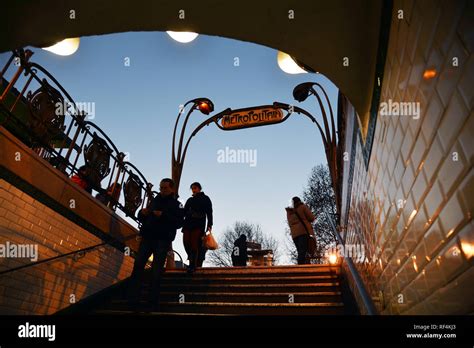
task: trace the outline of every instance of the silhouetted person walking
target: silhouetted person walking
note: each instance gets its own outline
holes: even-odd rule
[[[306,264],[310,262],[307,257],[309,238],[309,234],[314,235],[313,228],[311,224],[315,219],[315,218],[308,206],[301,201],[299,197],[292,197],[293,204],[293,208],[288,207],[286,208],[288,223],[291,235],[297,249],[298,255],[298,264]]]
[[[247,250],[247,240],[246,236],[242,234],[234,243],[234,247],[231,255],[232,261],[234,267],[239,266],[247,266],[248,253]]]
[[[196,267],[201,267],[204,260],[205,251],[203,247],[202,239],[207,231],[211,232],[213,223],[213,216],[212,203],[209,197],[202,192],[202,187],[199,182],[194,182],[190,187],[192,191],[192,196],[187,201],[184,208],[185,213],[185,217],[182,230],[183,234],[183,243],[188,256],[189,264],[188,272],[193,273]],[[206,227],[206,217],[207,219],[207,230]]]
[[[183,211],[182,206],[178,200],[174,197],[175,189],[175,185],[172,179],[166,178],[160,182],[160,192],[157,196],[153,198],[149,207],[142,209],[138,214],[138,218],[141,223],[140,234],[142,238],[134,266],[130,282],[130,299],[131,305],[137,305],[140,297],[141,283],[145,266],[150,256],[153,254],[152,273],[152,288],[150,296],[150,300],[154,310],[158,310],[159,306],[159,288],[161,275],[164,269],[165,261],[172,242],[175,239],[177,227],[181,224],[183,217]]]

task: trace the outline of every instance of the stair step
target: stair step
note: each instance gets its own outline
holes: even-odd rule
[[[140,314],[138,315],[145,314],[149,315],[168,316],[203,316],[207,317],[222,316],[239,316],[239,314],[222,314],[200,313],[191,313],[181,312],[177,313],[167,312],[154,312],[144,311],[122,310],[102,309],[100,310],[96,310],[90,314],[97,315],[135,315]]]
[[[331,264],[310,264],[306,265],[286,265],[264,266],[243,266],[233,267],[235,266],[227,267],[203,267],[199,269],[210,271],[235,270],[268,270],[272,271],[277,270],[291,270],[298,269],[296,270],[307,269],[311,269],[316,270],[314,269],[332,268],[336,269],[341,267],[340,266]],[[182,269],[167,269],[173,271],[182,271]]]
[[[276,284],[203,284],[199,283],[193,284],[167,284],[165,283],[161,284],[161,290],[165,292],[183,293],[188,292],[205,292],[209,291],[214,292],[247,292],[260,293],[264,292],[266,293],[283,292],[289,294],[312,291],[316,292],[325,291],[339,291],[339,282],[334,281],[332,282],[323,282],[299,284],[284,283]],[[146,287],[144,292],[148,292],[150,288]]]
[[[166,302],[161,305],[160,312],[170,312],[177,313],[181,312],[192,313],[225,314],[258,315],[309,315],[332,314],[344,314],[344,305],[341,303],[297,303],[290,304],[286,303],[281,304],[269,303],[264,304],[260,303],[222,303],[200,302],[188,302],[184,303],[174,302]]]
[[[272,316],[285,315],[337,315],[344,314],[344,305],[341,303],[328,303],[284,304],[239,303],[224,303],[192,302],[182,303],[176,302],[166,302],[161,304],[160,312],[151,312],[148,306],[143,306],[139,309],[135,310],[114,308],[110,309],[100,309],[96,310],[91,314],[121,314],[125,315],[132,314],[140,314],[144,313],[156,315],[166,315],[173,316],[180,315],[185,316],[189,315],[222,316],[251,315],[268,315]]]
[[[186,277],[162,277],[162,284],[174,284],[178,285],[199,283],[200,284],[216,284],[221,283],[226,285],[229,284],[247,284],[251,283],[260,284],[271,284],[273,283],[278,284],[282,283],[289,284],[302,284],[322,282],[332,281],[336,281],[339,277],[335,275],[320,275],[314,276],[310,275],[306,276],[273,277],[262,277],[258,276],[248,277],[219,277],[211,278],[193,277],[191,274]]]
[[[214,292],[204,293],[195,292],[193,293],[184,293],[184,301],[189,302],[210,302],[233,303],[289,303],[289,293],[229,293],[225,292],[221,293]],[[318,292],[310,293],[306,292],[295,294],[292,299],[296,303],[317,303],[322,302],[333,303],[342,302],[341,292]],[[180,298],[179,294],[172,292],[162,292],[160,296],[161,301],[166,302],[171,302],[175,301],[179,302]],[[128,308],[128,301],[121,299],[119,300],[113,300],[108,304],[108,308],[121,309]],[[146,307],[146,301],[141,301],[141,307]]]
[[[288,293],[240,293],[236,292],[232,293],[228,292],[220,293],[213,292],[201,293],[183,293],[185,302],[204,302],[245,303],[288,303],[290,298]],[[335,302],[341,302],[341,293],[337,291],[329,291],[327,292],[318,292],[310,293],[306,292],[294,294],[292,300],[296,303]],[[161,299],[168,302],[177,301],[181,298],[177,293],[171,293],[163,292],[161,295]]]
[[[316,275],[314,274],[323,275],[329,275],[340,274],[340,267],[328,266],[303,265],[298,267],[293,266],[253,267],[243,267],[221,268],[198,268],[194,274],[193,272],[193,277],[202,277],[211,278],[216,276],[233,277],[246,277],[256,275],[261,277],[284,276],[293,276]],[[171,270],[166,270],[165,277],[178,277],[187,276],[186,270],[180,269],[173,269]]]

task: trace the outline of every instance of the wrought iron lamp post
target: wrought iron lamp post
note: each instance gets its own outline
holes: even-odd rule
[[[334,114],[327,94],[323,87],[319,84],[314,82],[306,82],[296,86],[293,91],[293,98],[299,102],[305,101],[310,95],[314,95],[316,98],[320,108],[324,125],[324,133],[318,123],[318,125],[324,145],[327,160],[336,202],[337,213],[340,214],[341,204],[341,196],[339,178],[340,170],[338,160],[338,150],[339,140],[335,125]],[[319,87],[323,94],[329,108],[330,126],[328,120],[328,114],[321,98],[317,91],[314,88],[314,86]]]
[[[185,135],[185,132],[188,120],[192,112],[197,109],[207,116],[214,111],[214,106],[211,100],[207,98],[197,98],[187,102],[181,107],[175,123],[172,142],[172,178],[175,183],[176,197],[178,197],[179,186],[185,158],[190,138],[196,134],[194,133],[189,137],[183,150],[183,143]],[[178,141],[178,144],[176,144],[177,139],[176,139],[179,120],[187,105],[192,103],[192,105],[188,112],[182,125]]]

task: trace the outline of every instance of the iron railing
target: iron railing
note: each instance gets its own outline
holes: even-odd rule
[[[87,114],[78,108],[78,105],[61,84],[42,66],[29,60],[33,53],[28,50],[15,50],[0,73],[0,84],[3,88],[0,93],[0,123],[4,126],[49,163],[68,176],[78,175],[81,155],[83,155],[83,163],[90,168],[91,175],[89,179],[92,189],[97,192],[102,202],[114,211],[120,210],[140,225],[135,213],[138,209],[147,206],[159,192],[152,190],[153,186],[133,163],[127,161],[125,153],[121,152],[101,128],[87,119]],[[0,275],[71,255],[75,258],[96,248],[108,244],[104,242],[97,245],[57,256],[1,272]],[[9,82],[3,77],[13,65],[18,68]],[[22,72],[26,80],[20,92],[14,87],[19,83]],[[19,118],[20,105],[26,110],[26,114]],[[37,88],[33,93],[31,89],[36,82]],[[101,185],[104,180],[108,181],[104,189]],[[182,263],[182,257],[176,251],[170,250],[178,255]]]
[[[64,254],[60,254],[49,258],[44,259],[31,263],[12,268],[0,272],[0,275],[2,275],[23,269],[29,267],[37,266],[38,265],[56,260],[62,258],[66,257],[70,257],[76,262],[80,259],[84,257],[88,252],[91,252],[100,247],[105,246],[109,243],[104,242],[98,244],[81,249],[70,252]]]
[[[172,249],[168,251],[168,254],[167,261],[169,256],[170,259],[172,257],[174,260],[174,254],[178,255],[179,259],[180,259],[181,267],[181,268],[186,266],[185,265],[182,257],[176,250]],[[149,259],[148,260],[145,266],[145,269],[151,269],[153,261]]]
[[[0,111],[3,116],[0,123],[16,135],[39,155],[63,173],[70,177],[79,175],[79,168],[85,165],[86,181],[91,189],[97,192],[96,198],[114,211],[118,209],[139,224],[136,214],[137,210],[146,206],[157,192],[151,190],[153,185],[147,180],[137,167],[128,161],[125,153],[120,151],[101,128],[88,119],[88,114],[80,109],[75,101],[57,80],[42,66],[28,60],[33,53],[28,50],[15,50],[0,73],[0,80],[4,88],[0,96]],[[12,66],[17,69],[10,81],[3,78]],[[15,87],[19,83],[22,72],[26,81],[19,93]],[[36,83],[37,89],[31,90]],[[103,187],[103,181],[108,183]]]

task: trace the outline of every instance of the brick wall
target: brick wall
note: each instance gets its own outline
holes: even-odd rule
[[[94,249],[80,258],[64,257],[48,262],[0,275],[0,314],[51,314],[71,304],[71,295],[75,296],[76,302],[105,288],[129,276],[133,265],[133,258],[108,245]],[[0,179],[0,244],[12,243],[19,244],[38,244],[38,260],[42,260],[102,243],[100,239],[15,187]],[[0,272],[31,263],[29,258],[0,258]]]
[[[377,305],[382,314],[474,314],[474,299],[471,294],[474,283],[474,223],[472,219],[474,203],[474,175],[472,169],[474,158],[474,119],[473,115],[474,95],[472,85],[474,78],[474,42],[471,5],[466,1],[435,1],[395,1],[391,29],[380,102],[420,102],[420,116],[378,116],[368,171],[364,165],[360,137],[356,143],[352,188],[349,179],[349,170],[344,171],[344,199],[350,195],[350,204],[343,206],[343,221],[348,218],[346,243],[361,243],[365,245],[368,261],[357,265],[373,297],[379,299]],[[423,77],[426,70],[435,71],[435,76],[431,78]],[[350,150],[352,139],[348,136],[345,148]],[[403,10],[403,19],[398,18],[398,10]]]

